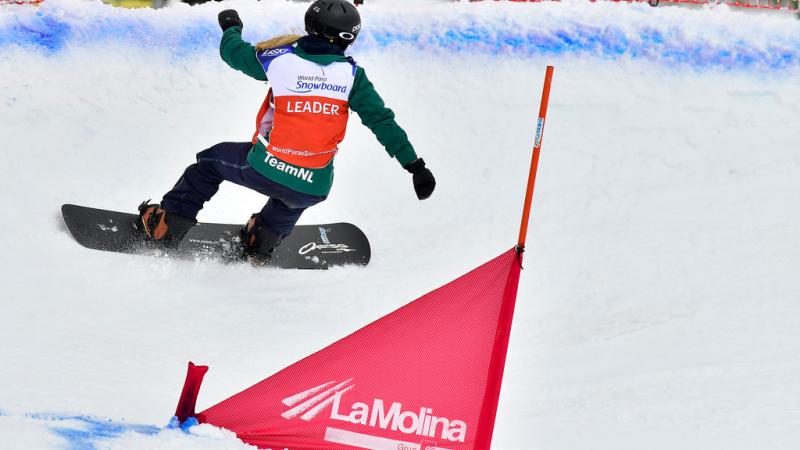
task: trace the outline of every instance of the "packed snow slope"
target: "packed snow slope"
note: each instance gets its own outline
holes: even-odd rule
[[[95,2],[47,0],[40,8],[0,6],[0,235],[2,302],[0,317],[0,434],[3,449],[245,448],[231,435],[204,425],[190,434],[162,429],[174,409],[188,359],[211,366],[198,407],[208,407],[514,246],[544,70],[548,63],[556,67],[528,246],[494,440],[496,449],[721,449],[796,449],[800,440],[800,195],[798,144],[800,24],[788,15],[742,15],[723,8],[699,10],[582,2],[530,4],[369,1],[361,10],[365,30],[353,50],[439,181],[433,198],[420,203],[413,194],[411,179],[354,118],[337,161],[336,183],[329,200],[308,210],[300,222],[352,221],[364,229],[373,243],[373,261],[367,268],[340,268],[324,272],[261,270],[242,265],[180,261],[89,251],[74,243],[61,222],[59,205],[69,203],[133,211],[143,199],[159,199],[199,151],[222,140],[247,140],[266,86],[228,68],[218,57],[216,14],[223,7],[237,7],[245,24],[245,37],[253,41],[301,27],[305,4],[277,1],[216,3],[154,10],[121,10]],[[199,215],[203,221],[243,222],[265,199],[240,187],[226,185]]]

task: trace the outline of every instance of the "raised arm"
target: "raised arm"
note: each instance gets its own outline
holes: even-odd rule
[[[241,34],[243,25],[241,20],[235,10],[225,10],[220,12],[218,16],[220,27],[224,30],[220,44],[220,54],[223,60],[231,67],[257,80],[266,81],[267,78],[263,68],[256,55],[256,48],[252,45],[242,39]]]

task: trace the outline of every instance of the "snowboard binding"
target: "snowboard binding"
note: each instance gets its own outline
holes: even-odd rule
[[[146,241],[152,242],[168,248],[174,248],[178,246],[181,241],[192,227],[196,224],[196,220],[181,216],[177,214],[168,213],[158,204],[149,204],[150,200],[147,200],[138,205],[139,215],[135,223],[136,227],[144,236]]]
[[[262,226],[257,223],[257,214],[253,214],[247,223],[243,226],[241,230],[244,254],[245,259],[255,266],[266,266],[271,260],[275,249],[280,243],[283,237]]]

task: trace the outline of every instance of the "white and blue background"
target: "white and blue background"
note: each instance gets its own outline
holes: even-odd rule
[[[438,179],[438,188],[430,200],[416,201],[409,177],[354,117],[337,161],[336,183],[328,201],[307,211],[300,223],[350,221],[364,229],[373,244],[373,260],[367,268],[339,268],[323,272],[265,270],[210,261],[183,261],[89,251],[72,241],[58,212],[63,202],[132,212],[143,199],[159,199],[199,151],[223,140],[248,140],[267,86],[230,69],[218,57],[217,11],[232,7],[240,10],[246,39],[255,41],[301,28],[306,3],[233,1],[151,10],[119,10],[95,1],[47,0],[40,7],[0,6],[0,440],[2,449],[246,449],[232,434],[204,425],[185,432],[163,429],[175,407],[188,360],[212,366],[198,400],[201,411],[510,248],[516,240],[545,65],[556,66],[526,255],[493,445],[495,449],[602,450],[786,450],[800,448],[800,23],[792,14],[747,14],[724,7],[698,9],[577,1],[530,4],[373,0],[360,9],[365,27],[352,50]],[[242,222],[262,206],[263,197],[227,184],[198,217],[207,222]]]

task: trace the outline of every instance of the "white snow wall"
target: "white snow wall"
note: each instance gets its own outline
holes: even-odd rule
[[[222,140],[248,140],[266,86],[229,69],[218,57],[217,10],[233,6],[241,12],[245,37],[253,41],[301,27],[305,3],[231,1],[156,10],[123,10],[92,2],[48,0],[40,7],[0,6],[0,286],[0,430],[5,448],[232,448],[232,439],[156,433],[175,406],[187,359],[212,365],[198,407],[214,404],[514,245],[545,65],[554,64],[556,71],[517,311],[495,435],[496,449],[791,449],[800,441],[798,363],[800,228],[797,133],[800,24],[790,15],[746,15],[719,8],[703,10],[582,2],[528,4],[371,1],[361,9],[365,29],[351,53],[366,70],[439,180],[435,195],[423,203],[415,199],[409,178],[354,118],[337,161],[337,177],[330,200],[307,211],[301,222],[349,220],[364,228],[373,243],[374,259],[367,269],[337,269],[322,273],[276,271],[90,252],[72,243],[58,216],[62,202],[131,210],[145,198],[160,198],[198,151]],[[242,221],[261,206],[261,196],[227,185],[199,216],[206,221]]]
[[[704,69],[763,70],[792,68],[798,65],[800,45],[794,14],[756,15],[733,14],[724,5],[701,12],[676,8],[651,8],[646,5],[587,4],[583,2],[566,2],[568,6],[546,3],[536,5],[484,3],[471,5],[463,3],[377,1],[361,8],[364,26],[353,54],[406,47],[430,56],[444,57],[481,54],[517,58],[577,56],[653,61],[664,65]],[[225,7],[234,7],[246,12],[244,36],[252,40],[303,28],[302,17],[307,4],[273,1],[252,5],[247,1],[229,2],[224,6],[189,7],[182,4],[163,10],[127,10],[65,0],[50,0],[34,13],[29,7],[5,7],[0,22],[3,48],[18,45],[52,55],[73,48],[96,44],[128,45],[141,48],[166,50],[176,57],[185,58],[217,47],[219,34],[214,12]]]

